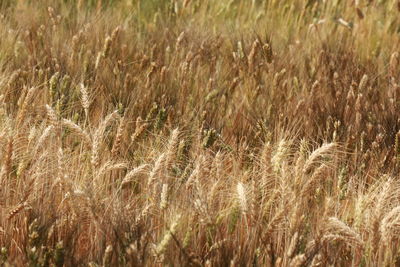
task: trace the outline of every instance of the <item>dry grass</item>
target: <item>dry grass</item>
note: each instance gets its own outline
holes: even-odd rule
[[[399,263],[400,213],[400,143],[399,26],[400,21],[398,1],[286,1],[262,0],[256,1],[140,0],[10,1],[0,1],[0,216],[0,265],[33,266],[164,266],[391,266]]]

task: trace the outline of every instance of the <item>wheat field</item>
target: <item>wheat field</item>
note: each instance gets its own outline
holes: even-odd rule
[[[2,0],[0,8],[0,266],[348,266],[395,266],[400,264],[400,34],[400,2],[396,0],[307,0],[62,0]]]

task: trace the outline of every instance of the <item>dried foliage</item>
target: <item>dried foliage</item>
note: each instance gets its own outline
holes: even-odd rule
[[[400,257],[400,119],[399,1],[276,1],[127,0],[15,1],[0,1],[0,192],[0,265],[33,266],[380,266],[394,266]]]

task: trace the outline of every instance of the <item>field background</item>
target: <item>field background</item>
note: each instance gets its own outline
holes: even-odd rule
[[[0,5],[0,264],[7,266],[220,266],[393,266],[400,263],[400,180],[400,102],[399,67],[400,2],[396,0],[365,1],[271,0],[74,0],[66,1],[2,0]]]

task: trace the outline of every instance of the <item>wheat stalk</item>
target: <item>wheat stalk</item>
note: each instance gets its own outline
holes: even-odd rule
[[[178,128],[172,131],[171,136],[168,143],[166,150],[165,163],[166,168],[169,168],[171,164],[175,159],[176,155],[176,148],[179,141],[179,132]]]
[[[111,151],[112,155],[113,158],[117,156],[117,155],[120,151],[123,134],[125,127],[125,119],[123,116],[120,121],[120,123],[118,127],[117,132],[115,136],[114,143]]]
[[[86,86],[82,83],[80,83],[81,100],[82,108],[83,106],[85,113],[87,119],[88,117],[90,105],[90,100],[88,90]]]
[[[145,164],[141,165],[128,172],[123,179],[121,183],[121,187],[123,187],[133,182],[136,176],[145,172],[149,165],[148,164]]]
[[[155,254],[160,257],[161,256],[164,254],[172,238],[173,237],[171,236],[176,234],[178,224],[181,217],[181,215],[179,214],[175,216],[169,228],[164,235],[164,236],[160,242],[156,247],[155,250]]]
[[[237,194],[241,209],[244,214],[246,214],[248,210],[246,194],[246,191],[244,185],[240,182],[238,182],[236,188]]]
[[[400,234],[400,206],[398,206],[394,208],[384,216],[380,224],[380,230],[379,228],[382,238],[381,244],[389,244],[393,239],[398,237]]]
[[[160,208],[162,210],[166,209],[166,208],[168,204],[168,184],[163,184],[162,187],[161,195]]]
[[[166,159],[166,154],[164,153],[162,153],[157,159],[151,171],[150,172],[148,180],[148,186],[152,185],[152,184],[156,178],[156,176],[160,175],[160,173],[164,165],[164,163]]]
[[[102,142],[102,138],[105,130],[108,125],[118,117],[118,115],[117,111],[114,111],[114,112],[108,115],[100,124],[94,134],[92,141],[92,151],[91,162],[94,168],[96,168],[99,166],[100,162],[99,163],[100,157],[100,147]]]
[[[88,133],[84,130],[78,125],[72,121],[67,119],[64,119],[64,117],[61,121],[62,126],[66,127],[67,128],[76,134],[83,140],[85,144],[90,145],[92,144],[92,141]]]
[[[312,152],[308,158],[305,162],[303,169],[303,173],[308,174],[319,164],[324,157],[329,157],[333,155],[337,148],[337,145],[334,143],[326,143],[328,144],[324,144],[320,147]]]
[[[343,222],[339,220],[340,219],[333,217],[331,217],[326,220],[325,230],[327,234],[331,234],[339,236],[337,237],[341,239],[342,239],[347,243],[357,248],[361,248],[365,245],[359,234],[357,233]],[[325,236],[328,237],[329,235]]]

